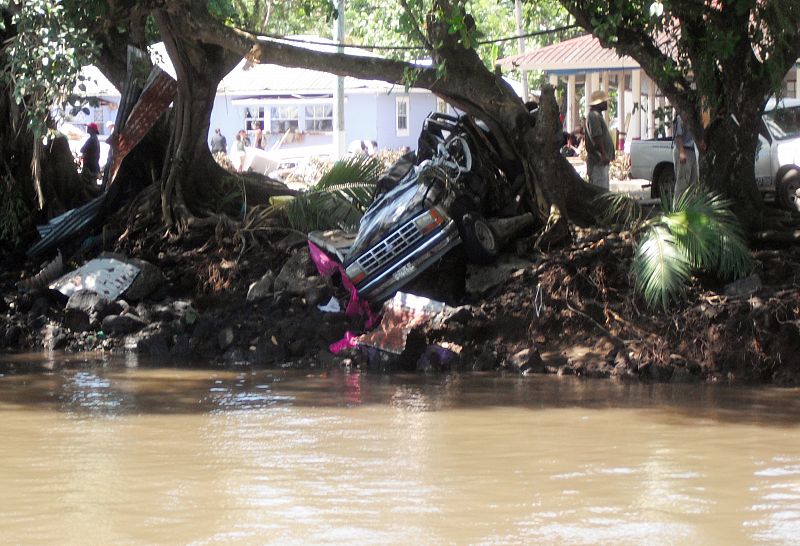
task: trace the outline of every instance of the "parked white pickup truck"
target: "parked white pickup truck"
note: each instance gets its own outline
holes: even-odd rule
[[[765,108],[761,126],[755,168],[756,182],[760,191],[766,194],[773,194],[780,205],[791,210],[800,210],[800,200],[796,193],[800,186],[800,99],[782,99],[778,104],[774,99],[770,99]],[[658,197],[662,188],[673,188],[675,179],[672,151],[672,138],[649,140],[632,140],[631,145],[631,178],[651,181],[651,197]]]

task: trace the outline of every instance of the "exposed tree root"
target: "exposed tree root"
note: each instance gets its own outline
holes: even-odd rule
[[[750,234],[750,239],[755,242],[762,243],[798,244],[800,243],[800,229],[796,229],[792,230],[772,230],[762,231]]]
[[[570,236],[569,224],[556,205],[552,205],[547,222],[541,233],[538,237],[535,243],[536,248],[542,250],[549,250],[569,242]]]

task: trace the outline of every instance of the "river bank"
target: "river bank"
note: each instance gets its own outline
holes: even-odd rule
[[[636,380],[685,382],[702,381],[751,382],[790,385],[800,382],[800,251],[794,248],[755,251],[755,274],[737,286],[726,286],[707,279],[690,287],[685,303],[667,313],[650,311],[632,290],[629,272],[632,249],[627,233],[578,230],[570,247],[548,254],[539,254],[525,238],[507,251],[500,268],[480,271],[467,264],[456,250],[405,290],[446,303],[451,311],[445,319],[413,329],[400,356],[352,348],[335,355],[328,348],[350,331],[363,332],[364,320],[318,309],[333,296],[344,306],[349,298],[338,280],[318,278],[303,241],[251,248],[241,256],[236,246],[219,240],[199,248],[165,244],[136,253],[162,271],[163,281],[142,301],[122,301],[91,316],[89,322],[78,327],[65,308],[64,299],[50,290],[17,291],[16,282],[37,272],[7,267],[0,279],[0,344],[5,351],[131,351],[167,359],[202,359],[211,362],[314,369],[336,367],[390,370],[477,370],[625,378]],[[447,348],[448,358],[430,358],[430,346]],[[283,274],[288,260],[295,271]]]

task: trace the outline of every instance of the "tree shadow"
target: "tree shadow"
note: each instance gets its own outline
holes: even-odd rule
[[[261,368],[254,366],[217,366],[201,362],[179,362],[128,355],[32,354],[0,357],[0,406],[98,416],[142,414],[194,414],[223,411],[256,411],[276,407],[355,407],[369,405],[388,405],[400,410],[421,412],[512,407],[533,411],[575,408],[589,410],[647,410],[653,419],[690,422],[702,419],[716,422],[786,427],[800,425],[800,397],[797,389],[727,385],[644,383],[570,377],[509,375],[497,373],[424,374],[376,374],[339,370]]]

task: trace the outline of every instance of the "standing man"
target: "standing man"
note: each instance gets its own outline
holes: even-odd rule
[[[220,154],[227,154],[227,142],[225,137],[221,133],[220,128],[216,128],[214,134],[211,139],[211,149],[212,155]]]
[[[87,129],[89,136],[80,150],[82,161],[82,171],[81,175],[84,181],[88,183],[96,184],[100,169],[99,161],[100,155],[100,145],[98,137],[99,129],[96,123],[93,122],[88,124]]]
[[[688,127],[684,124],[680,116],[676,112],[673,131],[673,160],[675,168],[675,183],[674,194],[676,198],[682,194],[687,188],[698,182],[698,169],[694,138]]]
[[[591,94],[589,115],[586,121],[585,136],[585,142],[587,154],[587,167],[590,184],[600,187],[607,191],[609,187],[609,165],[614,156],[613,142],[603,114],[608,108],[608,96],[604,90],[597,90]]]

